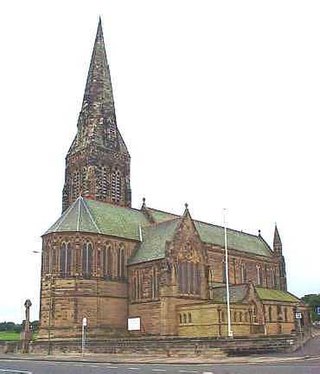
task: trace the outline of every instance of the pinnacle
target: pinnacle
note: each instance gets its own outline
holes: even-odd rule
[[[281,247],[282,245],[279,233],[277,226],[278,225],[275,225],[274,236],[273,242],[273,246],[274,248],[277,247]]]

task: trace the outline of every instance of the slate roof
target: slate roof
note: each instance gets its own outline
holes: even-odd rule
[[[47,231],[45,234],[56,232],[79,232],[98,233],[110,236],[133,240],[140,242],[140,238],[139,227],[141,227],[143,240],[138,249],[134,254],[130,263],[137,263],[162,258],[165,256],[165,245],[166,241],[171,240],[178,221],[182,218],[180,216],[154,209],[148,208],[148,212],[153,218],[156,223],[152,224],[148,221],[147,216],[140,210],[120,206],[79,197]],[[233,249],[252,254],[272,257],[272,251],[262,237],[228,229],[228,247]],[[193,220],[200,237],[203,242],[224,247],[224,227]]]
[[[259,287],[255,287],[258,295],[261,300],[266,301],[271,301],[292,302],[299,302],[300,300],[296,297],[290,293],[285,291],[280,290],[263,288]]]

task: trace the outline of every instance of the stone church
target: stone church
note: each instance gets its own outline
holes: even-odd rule
[[[219,225],[193,220],[186,204],[179,215],[150,207],[144,198],[140,209],[131,208],[130,167],[130,155],[117,125],[111,81],[101,23],[99,19],[76,135],[66,156],[65,181],[62,194],[62,215],[43,235],[41,282],[40,325],[39,340],[78,339],[81,334],[83,318],[87,318],[87,334],[92,339],[135,336],[222,337],[228,335],[228,321],[234,336],[269,335],[287,334],[296,328],[295,313],[299,307],[306,321],[309,315],[298,298],[287,291],[286,272],[280,236],[276,226],[272,248],[260,234],[254,235],[227,228],[226,233],[228,248],[228,270],[225,261],[225,229]],[[226,276],[229,280],[229,310],[226,301]]]

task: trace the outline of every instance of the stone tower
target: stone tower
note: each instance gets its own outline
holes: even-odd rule
[[[100,18],[90,64],[83,101],[77,124],[77,133],[67,154],[66,158],[65,181],[63,191],[62,208],[63,212],[80,196],[127,207],[131,207],[130,170],[130,155],[119,131],[117,126],[111,80],[104,42],[101,20]]]

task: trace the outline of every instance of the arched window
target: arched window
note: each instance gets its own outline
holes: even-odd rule
[[[121,243],[118,253],[118,277],[121,279],[123,279],[125,275],[125,258],[123,245]]]
[[[178,265],[178,288],[180,293],[183,294],[200,295],[200,277],[199,264],[195,264],[190,262],[180,262]]]
[[[135,275],[133,278],[133,282],[132,297],[133,300],[137,300],[138,299],[137,294],[137,290],[138,286],[137,282],[137,278]]]
[[[257,285],[261,285],[262,284],[262,280],[261,269],[260,265],[256,265],[256,269],[257,281]]]
[[[242,264],[241,267],[241,283],[246,283],[247,279],[246,272],[246,268],[245,264]]]
[[[141,279],[141,275],[139,271],[137,270],[136,270],[134,278],[134,299],[136,300],[140,300],[142,297],[142,290]]]
[[[288,322],[288,311],[286,307],[284,309],[284,318],[285,322]]]
[[[52,271],[53,273],[56,272],[57,266],[57,250],[54,246],[54,248],[52,248],[52,262],[51,267],[52,265]]]
[[[70,243],[67,243],[63,242],[60,249],[60,272],[63,277],[69,276],[71,272],[71,247]]]
[[[188,323],[192,323],[192,318],[191,313],[188,313]]]
[[[265,287],[268,288],[268,268],[266,264],[264,268],[265,282]]]
[[[157,272],[155,267],[152,268],[151,283],[151,287],[152,287],[151,291],[151,295],[152,299],[154,299],[158,298],[158,277]]]
[[[182,324],[182,316],[183,315],[179,314],[179,323]]]
[[[270,323],[272,320],[272,308],[273,307],[269,306],[268,311],[269,317],[268,315],[269,318]]]
[[[277,278],[276,271],[273,267],[271,270],[271,276],[272,288],[277,288]]]
[[[107,167],[102,167],[101,170],[101,192],[102,196],[107,196],[108,188]]]
[[[88,190],[87,175],[87,169],[85,167],[82,169],[81,178],[81,183],[82,193],[85,194],[89,192]]]
[[[113,275],[113,255],[111,245],[107,246],[107,250],[106,255],[107,261],[106,270],[107,276],[111,278]]]
[[[278,321],[282,321],[282,311],[281,306],[278,305],[277,308],[277,313]]]
[[[42,255],[42,274],[47,274],[48,272],[48,254],[47,250],[43,250]]]
[[[255,304],[253,304],[252,311],[252,321],[253,323],[257,323],[257,308]]]
[[[243,314],[241,311],[239,314],[239,322],[242,322],[243,320]]]
[[[104,246],[101,251],[100,254],[100,269],[101,273],[100,273],[102,277],[106,277],[107,275],[107,250],[106,246]]]
[[[73,191],[72,197],[75,201],[80,194],[80,175],[79,171],[76,171],[73,175],[73,181],[72,183]]]
[[[184,312],[183,317],[183,323],[187,323],[187,316]]]
[[[222,267],[222,282],[225,283],[226,283],[226,266],[224,261],[223,260],[221,265]]]
[[[120,202],[121,196],[121,175],[120,171],[116,168],[117,169],[113,170],[111,178],[111,197],[113,202],[118,203]]]
[[[84,277],[88,277],[92,275],[92,266],[93,260],[92,262],[93,254],[93,250],[92,245],[90,242],[86,242],[83,244],[82,253],[82,274]]]

